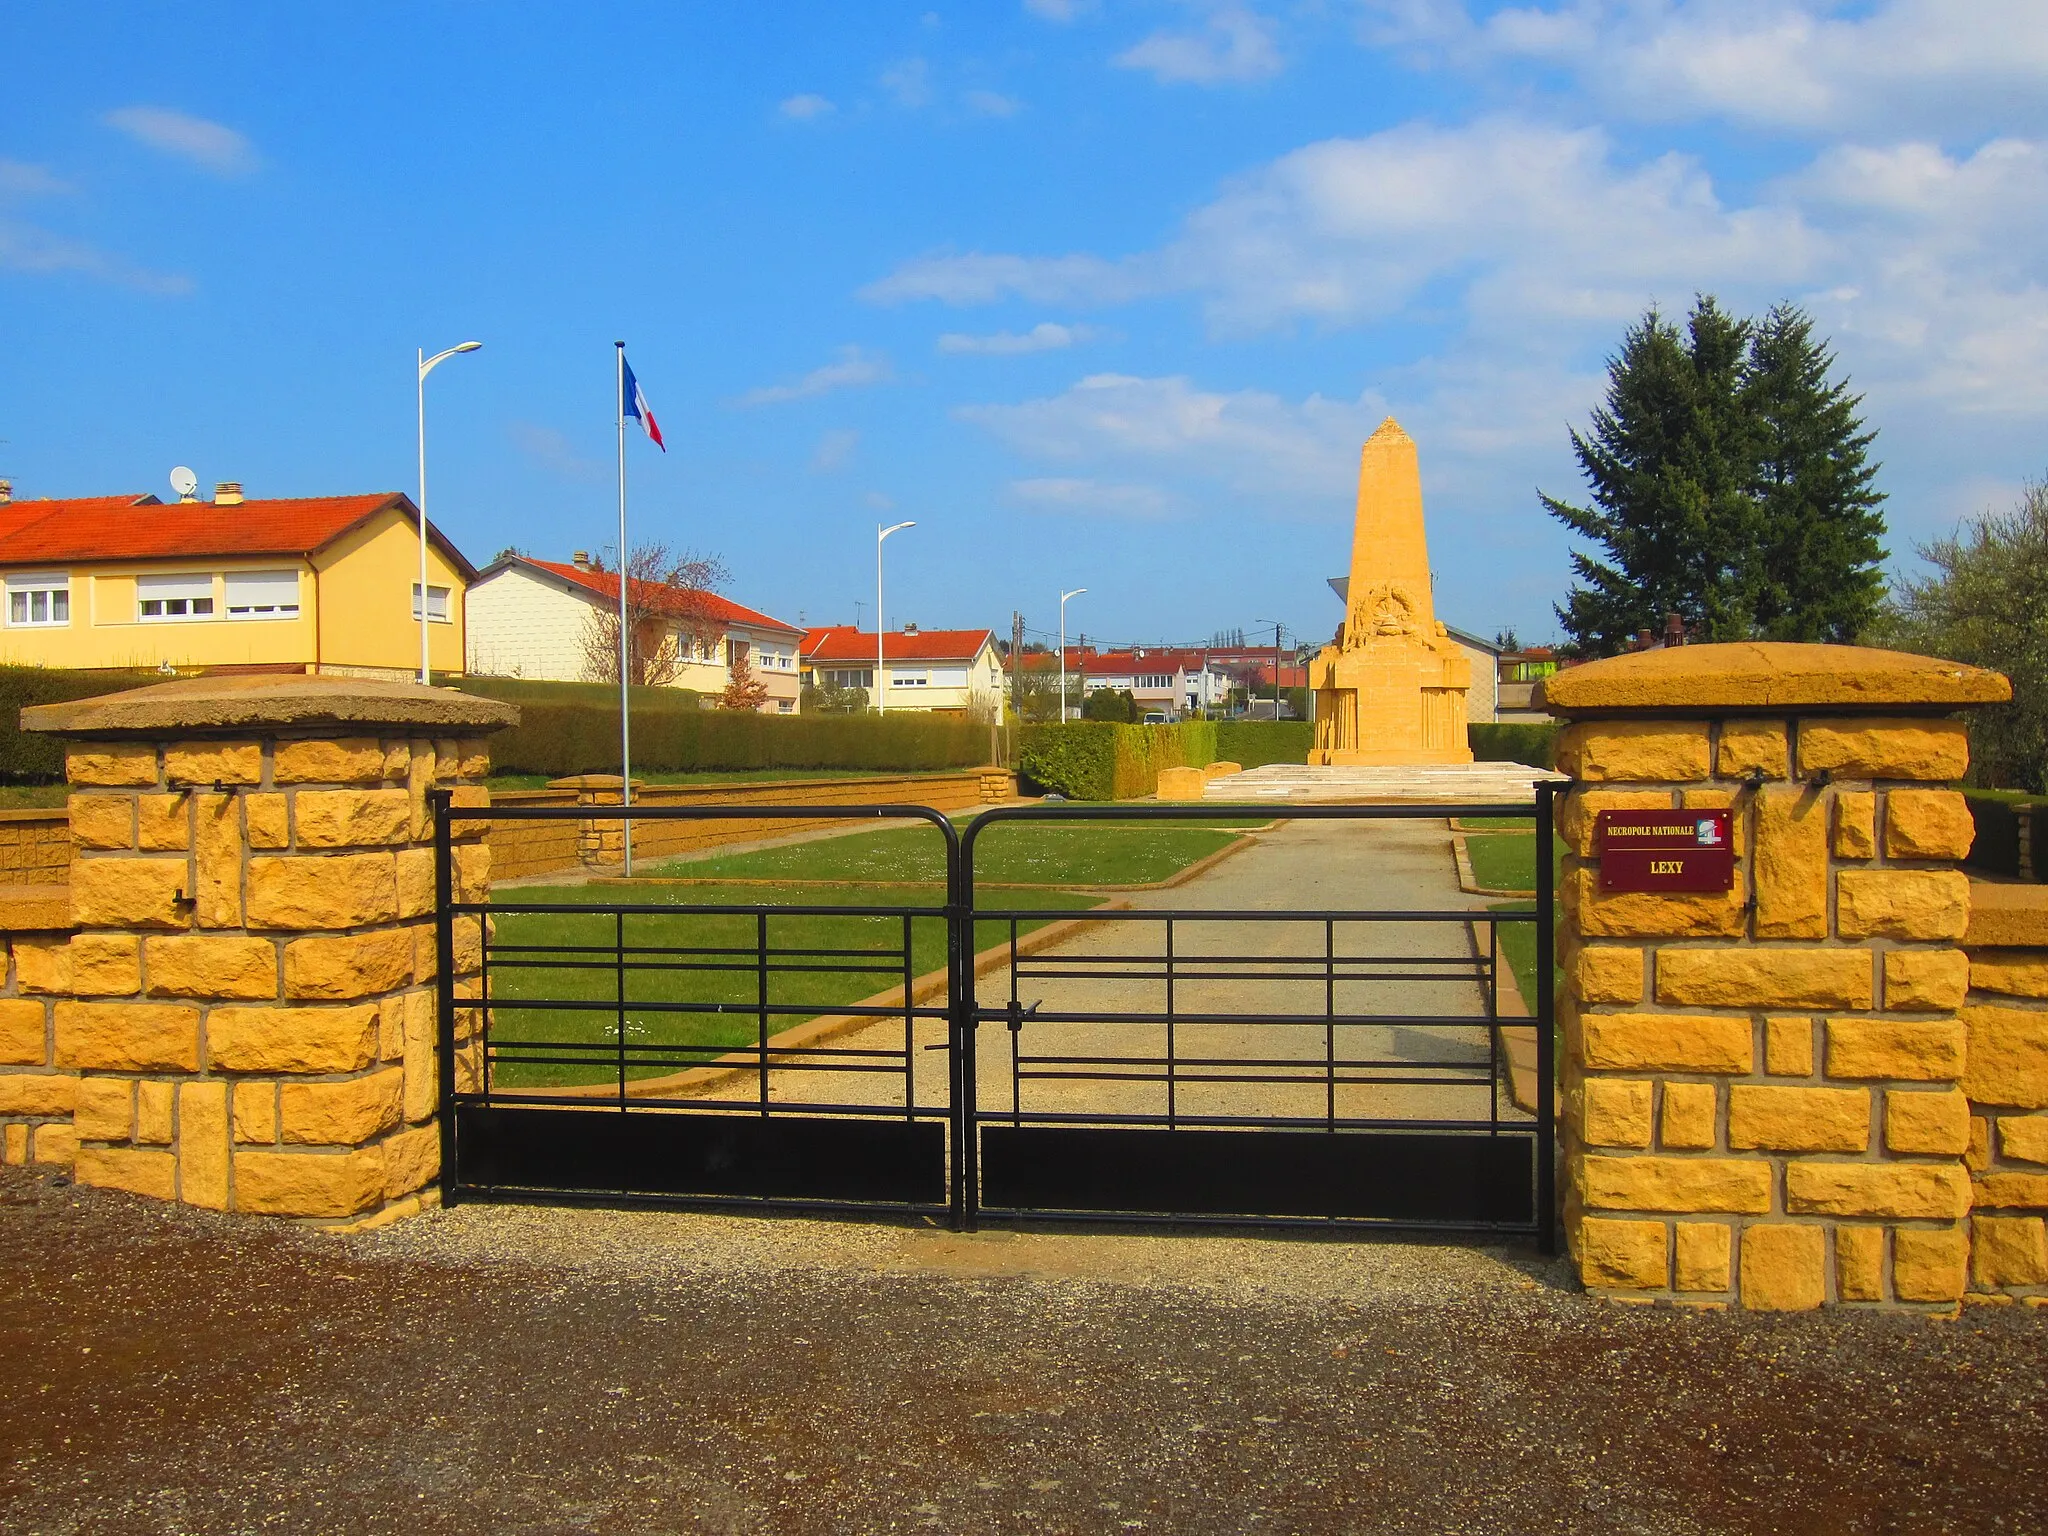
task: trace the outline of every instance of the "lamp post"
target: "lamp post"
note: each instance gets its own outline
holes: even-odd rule
[[[418,450],[419,460],[419,572],[418,599],[421,648],[419,682],[424,686],[430,683],[429,625],[428,540],[426,449],[424,406],[424,384],[429,373],[442,362],[455,355],[479,350],[483,343],[472,340],[442,351],[431,358],[426,357],[422,349],[417,349]]]
[[[906,520],[885,528],[878,526],[877,539],[877,636],[876,705],[878,715],[886,712],[886,680],[884,650],[886,629],[885,610],[883,604],[883,567],[882,546],[887,537],[896,532],[917,526],[914,520]]]
[[[1070,598],[1084,594],[1088,589],[1084,588],[1062,593],[1059,599],[1059,656],[1061,693],[1060,706],[1060,720],[1062,724],[1067,722],[1068,679],[1065,652],[1065,637],[1064,610],[1065,604]]]

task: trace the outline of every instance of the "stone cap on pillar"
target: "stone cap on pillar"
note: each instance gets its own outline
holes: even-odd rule
[[[1737,642],[1662,648],[1619,656],[1565,669],[1539,682],[1533,703],[1554,715],[1575,718],[1622,714],[1719,715],[1778,712],[1854,714],[1886,713],[1947,714],[1964,707],[2007,701],[2012,696],[2009,680],[1998,672],[1937,658],[1866,647],[1784,642]]]
[[[137,737],[245,735],[251,732],[328,733],[341,729],[354,733],[390,728],[395,734],[481,736],[518,723],[520,711],[514,704],[415,683],[361,678],[269,675],[194,677],[86,699],[26,707],[21,712],[21,729],[77,738],[106,739]]]

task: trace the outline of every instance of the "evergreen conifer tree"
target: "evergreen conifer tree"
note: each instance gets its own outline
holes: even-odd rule
[[[1754,620],[1757,635],[1767,639],[1851,643],[1870,625],[1883,599],[1883,494],[1872,488],[1878,466],[1866,456],[1876,432],[1864,429],[1846,383],[1829,381],[1834,359],[1826,346],[1812,339],[1812,321],[1794,306],[1775,306],[1755,329],[1742,394],[1757,434],[1753,488],[1762,543]]]
[[[1609,367],[1609,392],[1588,433],[1570,434],[1591,494],[1587,507],[1541,495],[1545,509],[1604,555],[1572,552],[1578,582],[1558,611],[1572,651],[1584,655],[1614,654],[1642,629],[1661,632],[1666,614],[1678,613],[1695,640],[1757,639],[1850,640],[1870,621],[1881,595],[1882,519],[1867,451],[1876,434],[1864,430],[1846,385],[1828,379],[1834,361],[1802,311],[1780,304],[1759,324],[1729,315],[1708,295],[1697,299],[1683,331],[1653,310],[1629,332]]]

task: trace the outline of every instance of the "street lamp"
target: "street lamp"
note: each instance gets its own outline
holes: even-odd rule
[[[914,520],[908,520],[883,528],[878,525],[877,540],[877,599],[876,604],[878,628],[877,641],[876,704],[878,716],[886,711],[886,681],[884,651],[886,628],[885,610],[883,606],[883,576],[882,545],[888,536],[896,532],[917,526]]]
[[[1060,710],[1060,720],[1062,724],[1067,723],[1067,706],[1068,684],[1065,649],[1064,605],[1070,598],[1085,594],[1088,589],[1082,588],[1060,594],[1059,602],[1059,656],[1061,689]]]
[[[425,420],[424,415],[424,386],[427,375],[439,364],[455,354],[479,350],[483,343],[471,340],[445,350],[429,358],[419,348],[417,377],[418,393],[419,500],[419,577],[418,596],[421,652],[419,682],[424,686],[430,682],[428,572],[428,533]]]

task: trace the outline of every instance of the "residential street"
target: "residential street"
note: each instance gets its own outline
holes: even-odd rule
[[[0,1233],[11,1277],[0,1304],[9,1404],[0,1426],[0,1527],[12,1532],[783,1532],[954,1531],[1957,1532],[2038,1530],[2048,1518],[2048,1318],[2021,1307],[1972,1310],[1956,1322],[1846,1312],[1789,1317],[1611,1307],[1569,1290],[1562,1269],[1522,1251],[1173,1235],[949,1233],[879,1224],[472,1206],[345,1238],[82,1190],[10,1169],[0,1179]]]

